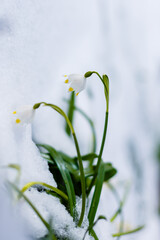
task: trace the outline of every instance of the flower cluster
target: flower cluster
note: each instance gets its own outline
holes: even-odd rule
[[[70,92],[75,91],[76,95],[76,96],[85,88],[86,82],[86,77],[84,75],[76,74],[71,74],[69,75],[64,75],[65,79],[66,78],[65,82],[66,84],[70,84],[68,91]],[[20,107],[16,110],[12,112],[15,116],[15,121],[17,124],[24,123],[31,123],[33,119],[35,113],[35,109],[33,109],[33,106],[29,105],[25,105]]]

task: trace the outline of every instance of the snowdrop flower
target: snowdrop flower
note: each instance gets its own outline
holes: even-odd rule
[[[34,111],[33,106],[29,105],[24,105],[20,107],[15,111],[13,113],[15,116],[15,121],[17,124],[22,123],[31,123],[34,116],[35,110]]]
[[[68,75],[64,75],[64,77],[68,78],[65,81],[66,84],[68,84],[69,82],[70,86],[68,90],[70,92],[75,91],[76,95],[76,97],[79,93],[80,92],[85,88],[86,83],[86,79],[84,75],[76,74],[72,74]]]

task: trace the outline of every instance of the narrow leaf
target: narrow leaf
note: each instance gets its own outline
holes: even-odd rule
[[[135,229],[125,232],[123,232],[112,234],[113,237],[119,237],[119,236],[131,234],[141,230],[145,227],[143,226],[145,225],[141,226]]]
[[[69,173],[69,172],[65,166],[64,162],[60,154],[54,149],[50,146],[45,144],[41,145],[39,145],[48,151],[54,160],[61,174],[65,184],[68,196],[69,204],[70,208],[70,212],[73,217],[74,213],[74,210],[76,201],[75,198],[75,193],[74,188],[71,177]]]
[[[100,215],[94,223],[88,227],[86,231],[82,240],[84,240],[88,231],[91,231],[96,224],[97,224],[99,220],[107,220],[105,216],[101,215]],[[97,237],[97,236],[96,235],[96,237]]]
[[[31,187],[36,185],[40,185],[49,189],[56,193],[60,196],[65,200],[68,201],[68,199],[67,195],[60,190],[48,184],[41,182],[30,182],[28,183],[23,187],[21,191],[24,193],[25,191]]]
[[[98,155],[94,153],[88,153],[90,154],[82,155],[82,160],[87,161],[92,161],[96,158],[98,158]],[[77,160],[77,157],[73,158]]]
[[[102,162],[101,162],[98,172],[96,181],[94,195],[93,195],[91,204],[88,216],[89,222],[89,226],[91,226],[93,224],[94,220],[97,210],[100,198],[102,188],[104,179],[105,173],[104,163]]]

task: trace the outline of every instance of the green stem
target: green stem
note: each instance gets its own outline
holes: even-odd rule
[[[101,163],[102,155],[104,147],[106,136],[107,131],[108,119],[108,112],[106,112],[105,121],[103,134],[103,138],[102,139],[100,151],[98,156],[98,160],[95,171],[95,174],[92,180],[88,189],[87,194],[89,195],[92,188],[94,186],[98,171],[99,167]]]
[[[75,97],[74,91],[73,93],[72,91],[70,98],[71,99],[67,102],[69,102],[68,113],[67,115],[71,123],[73,124],[74,112]],[[71,135],[71,131],[68,125],[67,123],[65,129],[68,135],[70,136]]]
[[[94,230],[92,229],[90,233],[91,236],[94,237],[95,240],[99,240]]]
[[[95,71],[92,71],[92,73],[94,73],[99,77],[103,84],[103,80],[99,73]]]
[[[103,134],[103,138],[102,139],[100,151],[97,164],[96,169],[96,171],[97,173],[101,162],[102,156],[103,151],[106,137],[108,122],[108,112],[106,112],[105,121]]]
[[[89,195],[93,186],[94,186],[97,176],[99,167],[101,163],[102,159],[102,155],[104,147],[106,137],[108,121],[109,104],[109,81],[107,76],[105,75],[104,74],[102,78],[99,73],[95,71],[92,71],[87,73],[86,72],[85,76],[88,77],[92,75],[93,73],[97,75],[103,84],[104,88],[106,103],[106,111],[104,127],[103,135],[102,139],[101,146],[100,150],[97,164],[94,177],[93,178],[87,191],[88,196]]]
[[[80,218],[78,224],[79,228],[80,227],[83,221],[84,216],[85,212],[86,197],[85,186],[85,179],[84,170],[82,162],[82,160],[80,152],[79,147],[75,133],[73,133],[73,136],[77,152],[77,154],[79,162],[79,167],[81,176],[81,180],[82,196],[82,206]]]
[[[103,79],[98,72],[94,71],[91,72],[94,73],[100,78],[100,79],[104,86],[105,92],[107,93],[106,106],[106,110],[108,113],[109,107],[109,89],[107,89],[107,87],[104,82]]]
[[[122,232],[114,234],[111,235],[114,237],[116,237],[129,234],[134,233],[144,228],[144,224],[143,226],[141,226],[137,228],[126,232]]]

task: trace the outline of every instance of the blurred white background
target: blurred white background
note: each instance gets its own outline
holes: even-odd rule
[[[122,239],[148,240],[152,239],[157,240],[159,235],[158,228],[159,224],[158,213],[158,163],[156,157],[156,150],[160,140],[160,45],[160,35],[159,31],[160,17],[159,12],[160,4],[158,0],[151,1],[101,0],[74,1],[34,0],[21,1],[17,0],[0,0],[0,113],[1,131],[0,148],[1,164],[10,159],[16,162],[17,150],[14,144],[15,139],[9,121],[9,111],[22,104],[33,104],[40,101],[51,102],[60,105],[64,110],[68,109],[62,98],[70,97],[63,83],[63,75],[71,73],[84,73],[90,70],[95,70],[102,74],[107,74],[110,79],[110,111],[108,133],[104,156],[105,161],[111,161],[119,171],[113,183],[119,191],[125,180],[131,184],[131,189],[125,208],[125,222],[133,228],[142,224],[146,225],[144,230],[132,236],[122,237]],[[71,140],[64,135],[63,127],[63,120],[49,110],[38,110],[33,126],[33,136],[36,141],[52,144],[59,149],[65,150],[71,154],[75,153]],[[104,103],[103,88],[95,76],[87,80],[87,90],[82,92],[76,99],[77,104],[94,119],[97,132],[99,148],[103,128],[105,103]],[[83,153],[87,153],[90,133],[85,123],[77,113],[75,126]],[[100,211],[110,217],[114,212],[117,206],[106,188],[104,189]],[[106,239],[105,225],[99,223],[97,230],[101,236],[100,240]],[[3,221],[8,215],[4,213],[0,220]],[[3,207],[3,198],[1,202]]]

